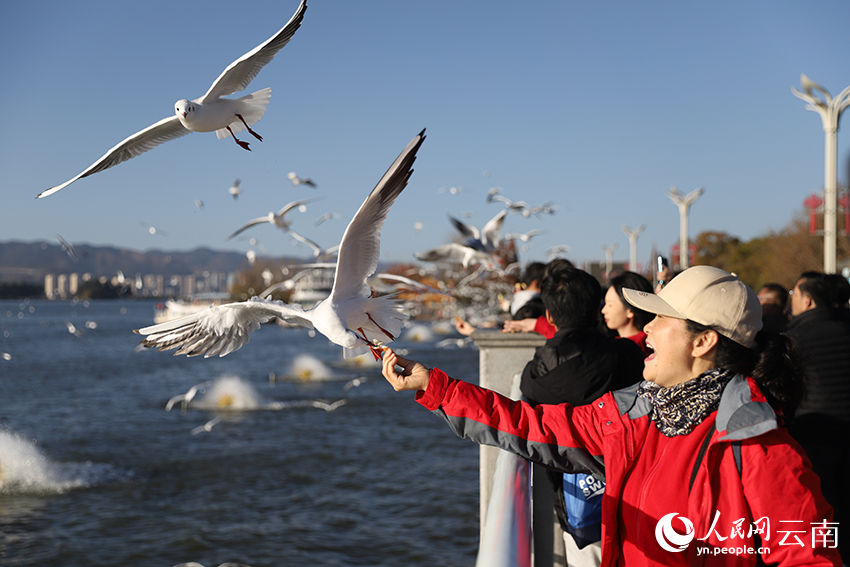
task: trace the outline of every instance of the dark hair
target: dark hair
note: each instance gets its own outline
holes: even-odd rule
[[[634,323],[637,328],[642,331],[645,325],[653,319],[656,315],[633,306],[627,302],[622,289],[633,289],[650,293],[653,293],[652,284],[644,277],[634,272],[626,271],[621,274],[611,279],[609,287],[613,287],[618,295],[624,306],[634,314]]]
[[[555,258],[546,264],[543,275],[544,280],[551,272],[561,269],[566,268],[575,268],[574,264],[567,259],[563,258]]]
[[[546,309],[540,296],[536,296],[525,303],[513,314],[512,319],[515,320],[521,320],[531,318],[536,319],[545,315],[545,311]]]
[[[559,329],[568,327],[579,328],[596,327],[599,319],[599,309],[602,298],[602,291],[599,282],[590,274],[582,270],[574,268],[561,268],[549,272],[542,282],[541,289],[541,297],[555,324]]]
[[[798,287],[801,292],[811,297],[817,307],[828,307],[833,305],[833,293],[834,282],[831,282],[827,274],[815,271],[808,271],[801,274],[798,280]]]
[[[524,284],[528,285],[537,279],[538,285],[543,281],[546,265],[541,262],[532,262],[526,266],[520,281]]]
[[[832,291],[831,306],[841,308],[848,307],[848,302],[850,302],[850,281],[840,274],[828,274],[827,277],[831,285]]]
[[[750,349],[719,333],[714,362],[716,368],[724,369],[753,378],[758,384],[771,406],[782,412],[783,417],[787,420],[791,419],[805,395],[804,368],[801,359],[790,338],[784,334],[767,334],[759,332],[756,337],[756,349]],[[686,319],[687,329],[694,334],[713,329],[707,326]]]
[[[777,283],[765,283],[759,290],[767,290],[773,292],[779,301],[778,306],[780,311],[784,311],[787,305],[788,295],[788,291],[781,285]]]

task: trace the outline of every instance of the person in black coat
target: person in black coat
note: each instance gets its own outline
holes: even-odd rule
[[[567,268],[553,273],[543,281],[541,293],[548,321],[558,329],[555,335],[536,351],[534,358],[523,369],[520,391],[532,404],[547,403],[569,403],[574,406],[588,404],[606,392],[623,388],[642,380],[644,354],[634,341],[611,338],[599,330],[599,308],[602,298],[602,290],[596,279],[585,271],[574,268]]]
[[[850,311],[847,307],[847,285],[841,276],[816,272],[804,272],[791,292],[792,318],[787,327],[787,331],[803,359],[805,376],[806,396],[793,417],[789,430],[805,450],[811,461],[815,472],[820,476],[823,495],[835,510],[835,522],[846,523],[850,518],[850,409]],[[838,546],[842,557],[850,557],[849,537],[838,539]]]

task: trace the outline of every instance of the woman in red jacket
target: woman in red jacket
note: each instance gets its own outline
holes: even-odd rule
[[[624,294],[631,304],[657,315],[645,328],[654,354],[645,360],[644,381],[628,389],[606,394],[588,406],[544,405],[532,407],[401,358],[390,350],[384,355],[383,374],[396,390],[418,390],[416,401],[445,418],[456,434],[483,444],[494,445],[563,472],[593,474],[607,481],[602,507],[602,565],[756,565],[758,561],[782,565],[842,565],[836,547],[838,526],[832,521],[832,509],[821,497],[819,480],[800,446],[788,435],[781,417],[792,412],[802,395],[799,368],[788,340],[780,337],[761,349],[755,343],[761,325],[761,308],[755,293],[732,275],[715,268],[700,266],[684,271],[658,294],[628,290]]]

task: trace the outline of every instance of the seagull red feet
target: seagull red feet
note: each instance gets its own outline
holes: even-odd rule
[[[376,361],[380,360],[382,359],[381,352],[383,349],[374,345],[374,343],[367,338],[364,331],[363,331],[362,327],[357,327],[360,334],[363,339],[369,347]]]
[[[236,114],[236,115],[242,122],[245,126],[248,132],[254,136],[254,137],[260,141],[263,141],[263,138],[249,127],[247,123],[244,119],[240,114]]]
[[[231,134],[236,143],[241,147],[246,150],[251,151],[249,147],[249,143],[237,139],[235,135],[229,126],[225,127]]]

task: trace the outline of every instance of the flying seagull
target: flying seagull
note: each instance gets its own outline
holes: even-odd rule
[[[69,333],[72,334],[78,338],[81,338],[83,334],[81,331],[76,328],[74,324],[69,321],[66,321],[66,326]]]
[[[505,240],[519,240],[523,242],[528,242],[535,236],[542,234],[542,230],[532,230],[526,233],[510,233],[505,236]]]
[[[476,227],[449,216],[450,221],[465,238],[462,243],[450,243],[431,249],[415,253],[415,257],[421,261],[438,262],[461,263],[464,268],[468,268],[472,264],[483,264],[492,270],[497,264],[493,255],[498,247],[499,239],[498,235],[508,211],[504,209],[488,221],[481,231]]]
[[[240,189],[241,179],[236,179],[232,186],[228,190],[229,194],[233,197],[234,200],[238,199],[238,198],[241,193],[241,187]]]
[[[291,172],[287,174],[287,177],[294,186],[307,185],[311,187],[316,188],[317,186],[315,182],[308,178],[302,178],[298,176],[296,172]]]
[[[506,208],[512,212],[522,214],[522,216],[528,218],[531,214],[531,207],[526,201],[513,201],[500,194],[500,188],[491,188],[488,193],[487,198],[488,203],[499,201],[504,203]]]
[[[366,199],[350,222],[341,240],[333,288],[329,297],[308,310],[298,305],[288,305],[284,302],[254,297],[245,302],[214,306],[202,312],[165,323],[140,329],[135,332],[146,336],[141,344],[161,350],[178,349],[175,354],[214,356],[223,356],[240,348],[249,341],[249,333],[274,317],[308,328],[314,328],[333,342],[343,347],[345,359],[360,354],[369,346],[377,360],[384,342],[392,341],[400,332],[405,315],[394,295],[375,297],[365,280],[376,271],[380,253],[380,232],[390,208],[409,180],[417,152],[425,137],[423,129],[407,146],[393,163]]]
[[[299,7],[288,23],[273,36],[229,65],[202,97],[192,100],[182,99],[176,102],[174,115],[159,121],[127,138],[111,149],[98,160],[81,173],[66,182],[41,192],[36,198],[43,198],[60,190],[77,180],[105,170],[148,151],[161,144],[194,132],[216,132],[218,139],[231,135],[239,146],[250,151],[249,144],[236,138],[235,133],[246,130],[262,142],[262,137],[249,128],[263,117],[271,95],[271,88],[266,88],[238,99],[228,99],[223,97],[244,90],[256,76],[290,40],[301,24],[306,8],[306,0],[301,0]]]
[[[492,256],[487,252],[464,244],[456,243],[448,243],[429,250],[417,252],[413,255],[420,261],[433,262],[460,263],[465,269],[474,264],[484,264],[491,268],[496,267]]]
[[[313,253],[314,258],[319,262],[324,262],[332,259],[339,249],[339,244],[326,249],[321,248],[317,243],[291,229],[286,230],[294,239],[303,243],[310,247]]]
[[[499,234],[505,219],[507,213],[507,209],[503,209],[487,222],[481,230],[474,226],[463,222],[450,216],[450,221],[461,234],[465,237],[473,239],[483,247],[489,251],[495,251],[499,243]]]
[[[340,214],[333,212],[328,212],[318,218],[314,223],[315,226],[319,226],[326,221],[332,219],[340,218]]]
[[[186,393],[172,397],[168,401],[165,407],[165,411],[170,411],[175,404],[179,402],[181,403],[184,414],[189,404],[192,401],[199,391],[213,384],[215,382],[209,381],[198,384],[192,386]]]
[[[55,238],[60,245],[61,249],[68,254],[68,255],[74,263],[78,263],[79,261],[74,248],[73,245],[66,241],[58,234],[56,233]]]
[[[289,203],[277,212],[270,212],[265,216],[254,219],[248,222],[225,239],[230,240],[245,230],[251,227],[268,222],[285,232],[289,231],[289,226],[291,225],[291,221],[286,220],[285,216],[291,210],[302,206],[315,200],[314,198],[309,200],[295,201]]]
[[[212,419],[208,421],[204,424],[200,426],[194,428],[189,432],[193,435],[196,435],[200,433],[206,432],[210,432],[215,425],[219,423],[223,419],[219,416],[217,416]]]

